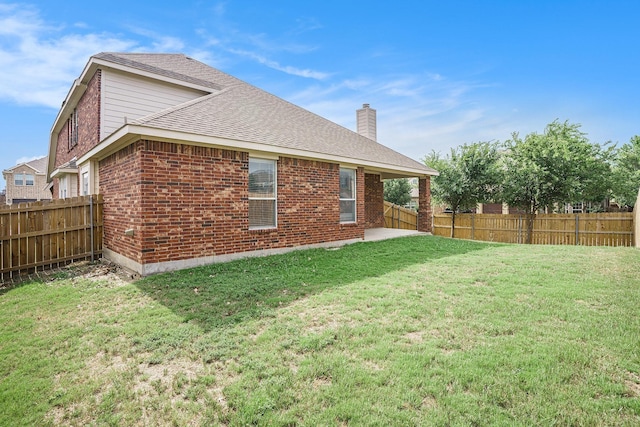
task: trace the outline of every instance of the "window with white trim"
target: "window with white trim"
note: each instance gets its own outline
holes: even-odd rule
[[[356,170],[352,169],[340,168],[340,188],[339,192],[340,198],[340,222],[356,222]]]
[[[24,174],[16,173],[18,174],[14,174],[14,185],[17,186],[23,186],[24,184]]]
[[[67,175],[64,175],[59,178],[59,198],[64,199],[68,198],[67,197],[68,191],[68,184],[69,180]]]
[[[277,223],[277,185],[276,181],[277,175],[277,164],[275,160],[262,159],[258,158],[249,158],[249,226],[251,229],[272,228],[276,227]]]
[[[89,194],[89,173],[90,172],[86,171],[82,173],[82,195],[85,196]]]
[[[33,186],[35,178],[33,174],[25,174],[25,185],[28,186]]]

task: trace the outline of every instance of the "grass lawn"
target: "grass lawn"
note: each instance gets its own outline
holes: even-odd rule
[[[556,246],[500,245],[423,236],[351,245],[335,250],[312,250],[233,262],[160,275],[129,283],[114,278],[62,277],[52,282],[29,282],[0,292],[0,425],[180,425],[508,425],[640,425],[640,251],[635,249]]]

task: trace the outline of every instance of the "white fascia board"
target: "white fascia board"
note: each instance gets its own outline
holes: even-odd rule
[[[3,170],[3,173],[14,173],[18,172],[18,173],[22,172],[25,167],[30,169],[37,175],[43,173],[39,173],[35,168],[31,166],[26,163],[22,163],[5,170]],[[22,169],[20,170],[17,169]]]
[[[363,167],[369,170],[373,170],[383,173],[400,174],[419,177],[438,174],[420,169],[391,165],[383,163],[303,150],[275,146],[253,142],[242,141],[161,129],[132,124],[125,124],[83,156],[78,159],[77,163],[83,163],[90,159],[102,159],[140,138],[209,147],[214,147],[258,154],[283,156],[313,160],[317,160],[346,165],[353,167]]]
[[[50,176],[50,171],[53,169],[55,160],[55,155],[57,151],[57,142],[59,133],[67,117],[71,114],[70,110],[75,107],[77,103],[86,90],[88,85],[84,81],[85,75],[88,70],[86,66],[80,78],[76,79],[70,89],[55,119],[50,132],[48,158],[46,174]]]
[[[50,174],[50,178],[52,179],[60,175],[67,174],[78,174],[78,169],[76,168],[60,168],[55,170]]]

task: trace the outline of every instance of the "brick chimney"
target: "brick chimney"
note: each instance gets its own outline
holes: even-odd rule
[[[363,104],[363,108],[356,111],[357,115],[357,133],[370,139],[377,141],[376,128],[376,109],[371,109],[369,104]]]

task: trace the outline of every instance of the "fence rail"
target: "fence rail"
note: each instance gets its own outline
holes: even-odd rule
[[[535,216],[531,243],[538,244],[574,245],[597,246],[634,246],[634,224],[633,213],[592,213],[590,214],[540,214]],[[455,238],[509,243],[526,243],[528,216],[522,215],[481,214],[457,214],[455,220]],[[433,234],[449,237],[451,232],[451,214],[434,215],[433,228]]]
[[[58,266],[73,261],[85,259],[94,259],[102,254],[103,200],[101,195],[93,195],[49,202],[39,202],[0,208],[0,281],[12,278],[17,274]]]
[[[418,215],[415,210],[402,207],[386,201],[384,203],[384,208],[385,228],[390,228],[416,230],[417,228],[417,219]]]

